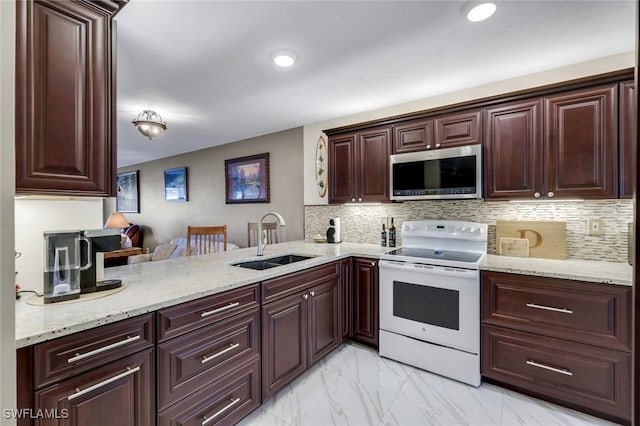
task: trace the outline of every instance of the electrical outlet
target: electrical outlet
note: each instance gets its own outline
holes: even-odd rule
[[[592,236],[599,236],[604,234],[604,224],[602,219],[597,218],[593,218],[588,220],[588,234]]]

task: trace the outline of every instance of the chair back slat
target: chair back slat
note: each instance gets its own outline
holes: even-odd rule
[[[262,224],[263,235],[266,234],[267,242],[269,244],[273,244],[278,243],[278,231],[277,233],[278,226],[276,222],[267,222]],[[257,246],[258,234],[258,222],[248,222],[248,247]]]
[[[227,250],[227,229],[226,224],[222,226],[188,226],[187,237],[187,255],[200,254],[208,254]]]

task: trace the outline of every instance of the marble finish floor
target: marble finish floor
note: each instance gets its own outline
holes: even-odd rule
[[[476,388],[390,360],[379,357],[375,351],[357,344],[347,343],[337,349],[285,388],[242,421],[240,426],[315,426],[343,425],[356,426],[411,426],[440,425],[447,426],[470,425],[476,426],[561,425],[577,426],[596,425],[614,425],[607,421],[510,391],[490,384],[484,384]]]

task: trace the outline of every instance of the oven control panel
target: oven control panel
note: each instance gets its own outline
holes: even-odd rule
[[[486,241],[487,237],[487,225],[482,223],[458,221],[425,220],[423,221],[408,221],[403,223],[402,232],[402,237],[421,237],[444,238],[451,238],[469,240],[482,240]]]

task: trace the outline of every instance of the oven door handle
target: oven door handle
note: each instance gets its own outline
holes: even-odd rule
[[[380,260],[379,263],[380,270],[392,270],[408,272],[415,272],[426,273],[449,276],[463,278],[478,278],[478,270],[471,270],[459,268],[440,266],[425,265],[408,262],[400,262],[396,261]]]

